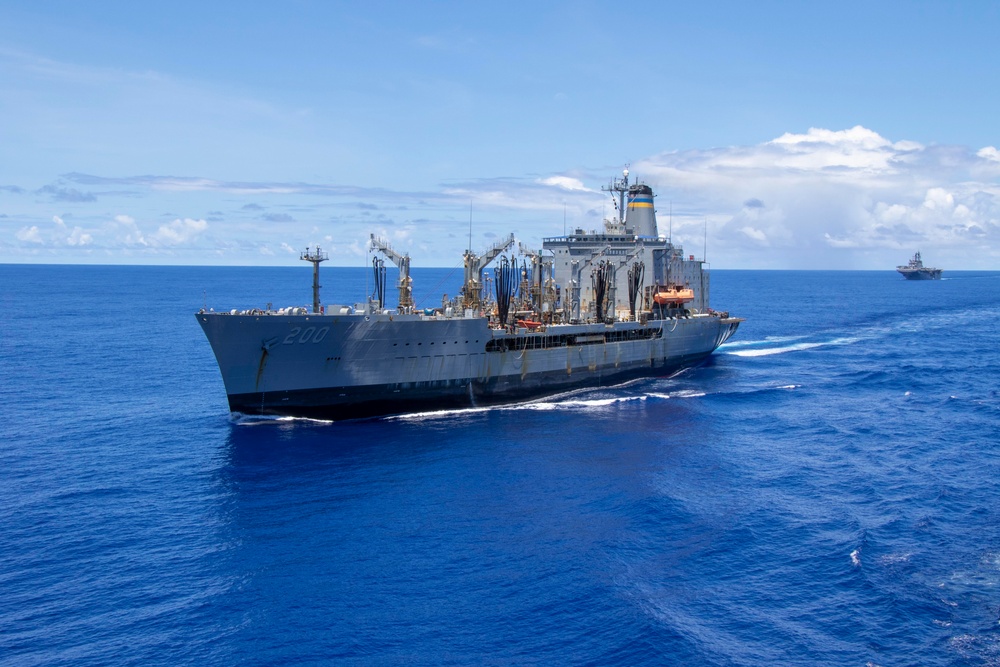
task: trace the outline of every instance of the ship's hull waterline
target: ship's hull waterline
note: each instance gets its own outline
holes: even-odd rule
[[[611,386],[641,377],[666,376],[700,363],[735,332],[741,320],[710,313],[641,323],[555,325],[536,332],[492,330],[486,318],[434,318],[398,314],[304,315],[198,313],[197,317],[219,362],[231,412],[249,415],[289,416],[341,420],[519,402],[564,392],[579,387]]]
[[[928,270],[916,270],[912,271],[908,270],[898,270],[906,280],[941,280],[941,270],[937,269],[930,269]]]

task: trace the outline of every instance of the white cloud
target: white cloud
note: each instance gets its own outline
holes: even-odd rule
[[[92,235],[83,231],[79,226],[75,226],[70,234],[66,239],[66,243],[71,246],[83,246],[91,244],[93,240]]]
[[[37,243],[43,243],[38,226],[22,227],[16,234],[16,238],[22,242]]]
[[[408,242],[413,237],[414,229],[413,225],[408,225],[394,229],[392,233],[392,240],[397,243],[400,244]]]
[[[860,126],[848,130],[836,131],[812,128],[804,135],[787,133],[767,144],[782,149],[775,154],[776,164],[785,167],[812,170],[820,169],[843,168],[883,171],[891,168],[890,158],[895,151],[900,151],[891,142],[872,131]],[[916,144],[908,144],[905,150],[913,150]]]
[[[875,207],[875,213],[878,219],[886,223],[893,223],[902,219],[908,214],[909,210],[906,206],[899,204],[894,204],[888,205],[881,202]]]
[[[833,248],[844,249],[852,249],[857,247],[852,240],[834,238],[828,233],[824,233],[824,239],[827,245]]]
[[[988,146],[977,151],[976,155],[984,159],[993,161],[1000,162],[1000,152],[993,146]]]
[[[139,228],[134,218],[128,215],[121,214],[114,217],[112,226],[114,235],[118,240],[122,244],[129,247],[134,246],[148,246],[149,244],[145,238],[143,233]]]
[[[582,181],[576,178],[565,176],[554,176],[546,178],[537,181],[545,185],[558,187],[566,190],[594,192],[585,186]]]
[[[984,158],[991,161],[994,151],[947,146],[926,146],[908,141],[893,142],[863,127],[840,131],[813,129],[804,134],[788,134],[756,146],[664,153],[633,164],[632,171],[654,186],[661,210],[666,197],[673,203],[675,239],[697,248],[703,243],[694,225],[685,230],[684,219],[709,217],[709,252],[717,266],[804,268],[876,268],[894,265],[919,248],[938,265],[991,268],[1000,265],[1000,188],[997,169],[982,168]],[[762,206],[746,207],[747,201],[762,202]]]
[[[926,194],[923,206],[934,210],[949,211],[953,209],[955,204],[953,195],[943,188],[936,187],[928,190]]]
[[[189,243],[207,230],[208,224],[204,219],[197,219],[185,218],[183,219],[176,219],[167,225],[161,225],[155,234],[151,237],[151,241],[157,245],[166,246],[174,246]]]
[[[749,226],[745,226],[738,230],[751,239],[760,243],[766,244],[768,240],[766,234],[762,231]]]
[[[61,216],[56,215],[52,218],[57,228],[56,237],[53,243],[76,247],[90,245],[93,241],[93,236],[78,226],[74,226],[71,231]]]
[[[820,144],[846,146],[851,145],[866,149],[876,149],[890,145],[890,142],[876,133],[861,126],[857,126],[847,130],[835,131],[819,128],[810,128],[806,134],[787,133],[769,143],[778,145],[797,146],[801,145],[812,146]]]

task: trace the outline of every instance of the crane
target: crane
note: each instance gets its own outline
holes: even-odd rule
[[[477,309],[481,307],[482,274],[485,267],[498,256],[509,248],[515,241],[514,234],[509,234],[508,236],[496,242],[480,255],[475,254],[469,249],[463,255],[465,274],[462,292],[462,306],[467,309]]]
[[[532,284],[528,287],[525,281],[522,281],[521,291],[522,299],[529,301],[528,306],[537,312],[539,316],[551,318],[556,299],[555,286],[552,277],[553,258],[544,256],[541,251],[534,250],[519,240],[518,247],[519,253],[530,260],[532,268]]]
[[[400,313],[406,313],[411,311],[413,307],[412,288],[412,280],[409,274],[410,268],[410,258],[408,254],[400,254],[391,248],[387,242],[371,233],[370,240],[370,248],[381,253],[396,265],[399,271],[399,279],[398,283],[399,297],[398,309]]]

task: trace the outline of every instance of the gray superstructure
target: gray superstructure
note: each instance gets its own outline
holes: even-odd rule
[[[423,311],[413,308],[408,255],[401,255],[373,236],[370,246],[400,267],[398,308],[384,309],[384,282],[367,304],[319,306],[318,279],[314,279],[314,307],[201,313],[196,315],[216,355],[232,412],[343,419],[525,400],[583,386],[613,385],[642,376],[668,375],[701,362],[734,333],[742,320],[708,308],[709,276],[702,263],[657,233],[652,189],[642,183],[629,184],[627,171],[607,189],[617,196],[618,216],[605,222],[604,229],[545,239],[539,252],[520,245],[520,258],[502,256],[517,243],[510,235],[480,255],[466,251],[463,293],[436,309]],[[318,249],[302,254],[317,267],[325,257]],[[493,276],[484,278],[485,266],[499,257]]]

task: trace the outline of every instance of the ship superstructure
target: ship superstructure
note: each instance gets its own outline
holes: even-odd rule
[[[906,265],[897,266],[897,270],[901,275],[908,280],[936,280],[941,278],[942,270],[938,268],[924,267],[920,253],[918,250]]]
[[[463,257],[465,271],[461,294],[433,309],[417,309],[413,303],[408,257],[372,235],[370,248],[399,267],[397,308],[385,308],[386,273],[382,258],[374,258],[375,292],[365,303],[320,306],[318,291],[318,265],[325,257],[319,249],[306,251],[301,258],[314,263],[314,307],[196,313],[218,361],[232,412],[342,419],[520,401],[582,387],[618,384],[638,377],[669,375],[701,362],[734,333],[742,320],[709,308],[709,273],[701,262],[658,233],[652,189],[643,183],[630,183],[627,170],[605,189],[615,198],[616,216],[604,222],[603,229],[543,239],[543,248],[535,251],[508,235],[478,255],[469,249]],[[485,268],[495,262],[491,276]]]

